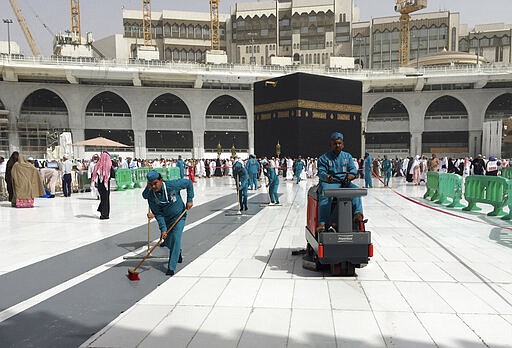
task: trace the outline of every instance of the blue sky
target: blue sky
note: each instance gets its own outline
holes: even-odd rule
[[[70,28],[69,0],[18,0],[19,5],[41,50],[45,56],[50,54],[53,39],[49,31],[44,28],[45,24],[53,33],[62,32]],[[98,39],[116,33],[122,33],[122,8],[131,9],[141,9],[142,0],[87,0],[81,2],[81,27],[83,32],[92,31],[95,38]],[[461,13],[461,23],[466,23],[472,26],[476,24],[501,22],[512,23],[511,11],[512,7],[512,0],[491,0],[486,4],[492,4],[492,8],[481,1],[477,0],[429,0],[429,7],[426,11],[435,11],[443,9]],[[209,0],[152,0],[152,11],[169,10],[179,10],[209,12]],[[375,17],[393,15],[394,0],[354,0],[361,10],[361,19],[365,20]],[[30,51],[8,1],[2,0],[0,4],[0,18],[12,18],[14,22],[11,26],[11,38],[21,45],[23,53],[30,55]],[[236,2],[252,2],[256,0],[221,0],[221,13],[228,13],[232,5]],[[7,41],[7,25],[0,21],[0,40]]]

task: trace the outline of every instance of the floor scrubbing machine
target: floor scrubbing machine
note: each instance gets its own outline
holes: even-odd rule
[[[303,259],[303,267],[310,270],[319,271],[330,267],[331,276],[355,276],[355,268],[362,268],[368,264],[369,258],[373,256],[373,246],[371,242],[371,232],[365,230],[365,221],[353,222],[352,211],[352,197],[366,196],[368,190],[359,188],[343,188],[325,189],[324,194],[329,197],[333,197],[331,213],[331,223],[322,230],[318,231],[318,185],[310,188],[308,192],[307,211],[307,223],[305,234],[307,245]]]

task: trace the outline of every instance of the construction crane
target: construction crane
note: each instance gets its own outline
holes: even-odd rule
[[[210,26],[211,48],[213,50],[220,50],[220,27],[219,12],[219,8],[220,0],[209,0],[210,6]]]
[[[400,13],[400,39],[399,58],[399,62],[400,66],[407,66],[409,62],[410,31],[410,13],[412,13],[423,9],[427,7],[427,0],[395,0],[395,11]]]
[[[31,50],[33,55],[36,56],[40,56],[41,54],[39,49],[26,22],[24,17],[19,6],[18,5],[16,0],[9,0],[11,6],[16,16],[18,23],[19,23],[22,30]]]
[[[92,34],[91,32],[86,33],[85,43],[82,39],[81,29],[80,0],[70,0],[70,13],[71,25],[70,30],[65,32],[65,34],[58,33],[58,34],[54,36],[53,50],[53,54],[58,57],[91,58],[93,57],[93,51],[97,53],[100,57],[104,56],[92,46],[93,41]]]
[[[81,43],[81,36],[80,15],[80,7],[79,0],[70,0],[71,18],[71,32],[74,38],[73,43],[76,44],[80,45]]]
[[[151,12],[151,0],[144,0],[142,1],[143,9],[143,20],[142,18],[143,26],[143,33],[144,45],[147,46],[151,46],[152,44],[152,33]]]

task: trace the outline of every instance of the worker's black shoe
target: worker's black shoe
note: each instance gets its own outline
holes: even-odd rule
[[[182,263],[183,261],[182,254],[180,251],[179,260],[178,258],[178,263]]]
[[[166,274],[167,276],[171,276],[171,277],[175,274],[174,270],[167,270]]]

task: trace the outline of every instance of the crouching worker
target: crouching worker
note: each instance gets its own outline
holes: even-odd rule
[[[279,179],[274,169],[270,165],[267,161],[263,161],[262,164],[264,169],[264,173],[267,177],[269,182],[267,186],[268,186],[270,199],[270,203],[271,205],[275,204],[279,204],[279,197],[277,192],[278,190],[279,183]]]
[[[173,276],[180,256],[181,244],[181,240],[186,218],[186,214],[182,217],[172,230],[167,233],[167,229],[175,222],[185,209],[190,210],[193,206],[193,200],[194,194],[193,185],[191,181],[187,179],[180,179],[164,181],[160,173],[152,169],[147,175],[147,186],[142,194],[143,198],[147,200],[152,213],[148,213],[148,218],[154,218],[157,220],[163,241],[162,244],[170,249],[168,265],[168,269],[166,275]],[[187,189],[187,202],[185,206],[180,195],[180,190]]]
[[[324,195],[324,190],[328,189],[345,187],[348,188],[359,188],[350,181],[356,178],[357,170],[352,155],[347,152],[342,151],[344,147],[344,135],[338,132],[333,132],[330,140],[331,150],[320,157],[318,161],[318,174],[319,178],[318,195],[318,226],[317,231],[321,231],[325,230],[325,226],[330,223],[332,197],[328,197]],[[353,222],[358,223],[363,220],[363,213],[361,197],[354,197],[352,200],[352,208]]]

